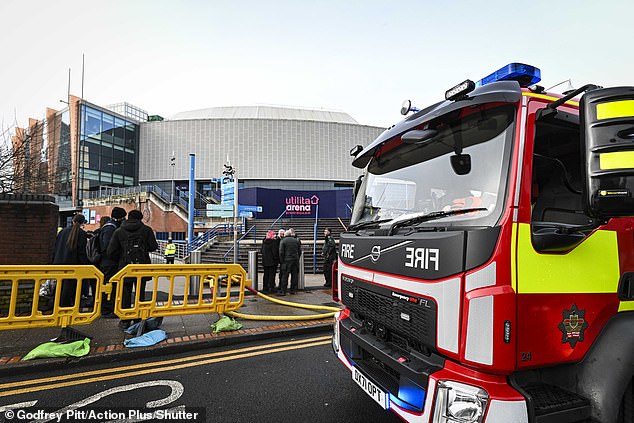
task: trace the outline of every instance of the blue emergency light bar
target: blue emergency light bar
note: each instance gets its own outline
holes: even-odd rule
[[[493,82],[514,80],[520,83],[520,86],[525,88],[535,84],[541,80],[541,72],[539,68],[521,63],[510,63],[482,79],[476,83],[476,88]]]
[[[475,83],[470,80],[467,80],[453,87],[445,93],[445,99],[451,101],[461,99],[474,89],[490,83],[501,81],[509,81],[513,80],[519,82],[520,86],[525,88],[535,84],[541,80],[541,72],[539,68],[521,63],[512,63],[503,67]]]

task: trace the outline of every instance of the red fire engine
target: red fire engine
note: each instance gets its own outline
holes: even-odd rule
[[[634,218],[634,123],[634,87],[602,88],[590,84],[562,95],[549,94],[539,85],[540,69],[514,62],[476,83],[468,80],[447,91],[445,100],[418,111],[405,103],[404,120],[387,130],[367,147],[354,149],[353,166],[366,169],[356,185],[351,226],[342,234],[333,296],[346,307],[337,316],[332,345],[340,361],[351,371],[354,381],[381,406],[412,422],[633,422],[634,326]]]

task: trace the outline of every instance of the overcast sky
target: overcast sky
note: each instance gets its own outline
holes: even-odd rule
[[[400,120],[399,109],[403,100],[411,98],[418,107],[441,100],[446,90],[467,78],[477,80],[510,62],[524,62],[542,69],[542,85],[549,87],[570,78],[575,88],[589,82],[605,86],[634,85],[634,0],[520,1],[354,1],[350,0],[290,1],[64,1],[1,0],[0,5],[0,44],[3,57],[0,68],[0,124],[26,126],[28,117],[43,118],[46,107],[63,108],[59,100],[66,99],[69,67],[71,71],[71,94],[81,95],[82,53],[85,57],[84,99],[99,105],[126,101],[165,118],[182,111],[219,106],[272,105],[345,111],[363,125],[388,126]],[[566,83],[552,91],[566,89]]]

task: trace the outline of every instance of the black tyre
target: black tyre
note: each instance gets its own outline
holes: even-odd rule
[[[625,392],[619,409],[619,413],[617,421],[619,423],[634,423],[634,400],[633,379],[628,386]]]

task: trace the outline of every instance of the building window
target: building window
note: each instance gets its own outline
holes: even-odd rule
[[[105,110],[101,110],[83,103],[81,110],[81,120],[82,126],[80,130],[81,138],[80,182],[79,186],[84,190],[98,190],[101,185],[125,187],[136,185],[137,158],[136,149],[138,133],[138,125]],[[88,198],[87,192],[80,196],[80,198]]]

